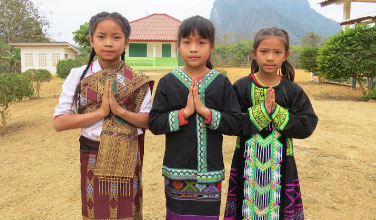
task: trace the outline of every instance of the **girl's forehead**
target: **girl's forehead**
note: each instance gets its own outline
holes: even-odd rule
[[[182,36],[182,38],[205,38],[205,36],[201,36],[197,30],[198,29],[194,29],[194,30],[190,32],[190,34],[186,36]]]
[[[285,43],[282,37],[276,36],[268,36],[264,38],[260,41],[258,47],[280,47],[284,49],[285,47]]]
[[[111,18],[107,18],[107,19],[102,20],[98,22],[96,26],[95,31],[96,33],[98,30],[102,30],[100,31],[106,30],[119,31],[123,33],[123,30],[121,26],[118,22]]]

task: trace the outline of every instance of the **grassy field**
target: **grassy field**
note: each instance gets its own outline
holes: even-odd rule
[[[326,84],[309,83],[310,75],[303,71],[297,70],[296,82],[301,85],[310,98],[319,120],[316,130],[312,136],[304,140],[294,140],[294,152],[298,168],[306,219],[313,220],[367,220],[376,219],[376,119],[376,102],[357,102],[361,93],[346,86]],[[40,99],[28,99],[10,106],[11,119],[7,132],[0,135],[0,220],[43,220],[47,219],[76,220],[81,219],[79,154],[78,138],[80,133],[79,129],[57,133],[52,126],[52,115],[61,91],[62,80],[54,77],[51,82],[43,85]],[[161,168],[164,149],[164,136],[155,136],[147,130],[146,137],[143,177],[144,197],[143,210],[144,220],[164,219],[165,209],[163,182]],[[227,136],[224,139],[224,158],[227,176],[223,183],[222,202],[222,216],[226,198],[228,178],[234,146],[235,138]],[[244,68],[226,68],[227,74],[232,82],[248,74],[249,70]],[[167,72],[147,72],[156,82]]]

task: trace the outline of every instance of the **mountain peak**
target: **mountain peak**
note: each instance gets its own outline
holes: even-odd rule
[[[244,39],[253,39],[255,33],[262,28],[267,27],[279,27],[288,31],[290,36],[290,40],[292,44],[299,44],[302,36],[309,32],[313,32],[326,37],[340,30],[340,26],[336,21],[329,19],[318,13],[310,7],[308,0],[248,0],[215,0],[210,16],[210,19],[216,27],[217,31],[217,37],[221,38],[225,35],[232,35],[227,39],[231,42]]]

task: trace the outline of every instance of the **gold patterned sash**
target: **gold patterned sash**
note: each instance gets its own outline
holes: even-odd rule
[[[111,113],[104,119],[103,127],[101,135],[97,161],[95,165],[94,174],[100,177],[100,180],[110,183],[127,183],[134,175],[137,162],[137,158],[139,150],[137,128],[118,116]],[[139,112],[140,107],[147,92],[150,80],[148,76],[138,72],[132,71],[130,67],[126,66],[124,61],[114,66],[104,69],[85,78],[81,82],[81,89],[79,101],[79,112],[86,113],[95,111],[100,108],[104,91],[104,86],[107,79],[112,79],[112,89],[114,93],[114,97],[121,106],[131,112]]]

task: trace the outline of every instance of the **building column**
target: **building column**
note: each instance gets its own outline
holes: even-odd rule
[[[155,61],[156,57],[156,45],[157,44],[153,43],[153,67],[157,66],[156,65],[156,59]]]
[[[343,21],[346,21],[350,19],[351,7],[351,0],[346,0],[344,1],[343,12]],[[348,25],[346,25],[342,28],[344,29],[350,26]]]

